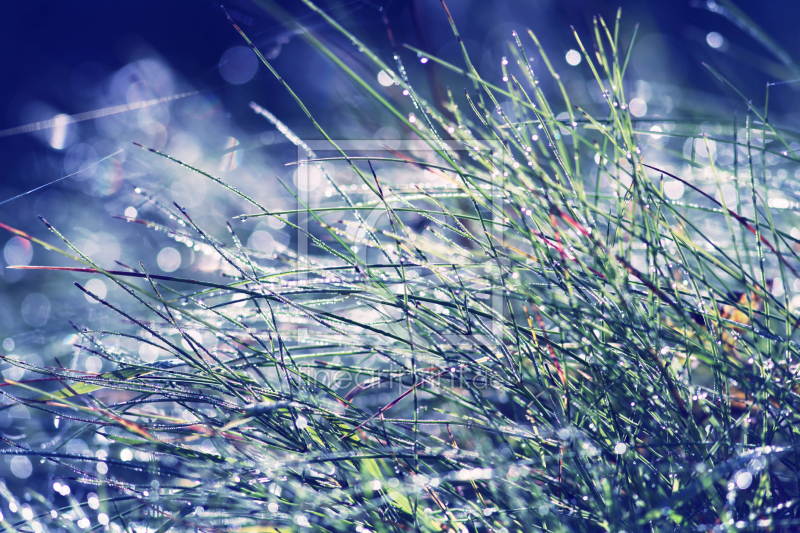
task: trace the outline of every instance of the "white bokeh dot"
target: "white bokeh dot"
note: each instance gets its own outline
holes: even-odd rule
[[[101,279],[93,278],[88,281],[85,286],[86,289],[101,299],[105,298],[107,294],[107,289],[105,284]],[[88,294],[84,294],[86,300],[93,303],[97,303],[97,301]]]
[[[629,103],[629,109],[632,115],[636,117],[640,117],[644,116],[647,112],[647,104],[644,99],[638,98],[633,98]]]
[[[28,457],[19,455],[12,458],[10,462],[10,469],[13,475],[21,479],[27,479],[32,473],[32,465]]]
[[[383,86],[387,87],[394,84],[393,76],[385,70],[382,70],[378,73],[377,78],[378,82]]]
[[[683,196],[684,192],[684,184],[678,181],[672,180],[670,181],[665,181],[664,186],[664,192],[667,197],[672,200],[678,200]]]
[[[165,272],[172,272],[178,269],[181,264],[181,255],[177,250],[171,247],[164,247],[159,253],[157,257],[157,262],[160,269]]]
[[[275,242],[273,237],[268,231],[258,230],[252,234],[248,240],[248,247],[257,250],[264,252],[268,254],[273,252],[275,247]]]
[[[724,38],[717,32],[709,32],[706,37],[706,41],[709,46],[715,49],[718,49],[722,47],[724,43]]]
[[[566,56],[566,60],[569,65],[573,66],[577,66],[581,61],[581,54],[576,50],[572,49],[567,52]]]
[[[740,490],[744,490],[750,487],[753,481],[753,477],[751,473],[747,471],[741,471],[736,474],[735,478],[735,482],[737,486]]]

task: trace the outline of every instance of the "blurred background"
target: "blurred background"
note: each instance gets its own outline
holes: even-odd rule
[[[318,140],[321,135],[277,79],[256,58],[227,20],[217,1],[55,2],[4,2],[0,8],[0,69],[0,222],[64,247],[36,217],[41,215],[98,264],[109,269],[143,262],[150,272],[217,280],[226,267],[194,242],[164,231],[150,231],[131,219],[176,226],[143,192],[168,205],[177,201],[202,226],[224,239],[226,219],[249,246],[269,254],[292,245],[291,237],[279,225],[233,218],[253,210],[207,179],[134,146],[133,141],[154,148],[221,177],[272,210],[296,204],[277,178],[292,184],[297,149],[269,120],[251,110],[250,101],[260,104],[301,138]],[[534,30],[575,102],[590,111],[601,109],[602,97],[579,53],[570,26],[589,44],[593,16],[600,14],[612,25],[618,7],[622,8],[621,41],[627,48],[637,22],[639,27],[629,66],[631,111],[637,117],[703,120],[743,120],[747,110],[742,100],[707,71],[704,61],[729,78],[762,110],[767,82],[790,82],[770,88],[769,113],[790,130],[799,114],[797,83],[796,1],[740,2],[738,15],[730,5],[709,1],[449,0],[448,5],[479,74],[492,83],[502,84],[502,63],[513,31]],[[300,2],[231,0],[224,6],[334,139],[407,139],[412,134],[369,97],[285,21],[298,21],[408,114],[414,107],[390,78],[371,67],[356,47]],[[113,302],[116,290],[100,277],[79,273],[11,270],[6,265],[77,265],[3,230],[0,234],[0,354],[38,365],[59,364],[95,373],[110,368],[108,362],[74,347],[77,337],[71,323],[112,330],[121,329],[120,319],[83,295],[71,282],[76,281]],[[432,105],[442,108],[449,88],[458,100],[467,88],[463,79],[404,47],[405,43],[463,68],[461,52],[439,0],[319,1],[319,6],[343,24],[389,64],[394,64],[389,28],[411,81]],[[43,443],[64,429],[20,405],[0,411],[0,431],[9,439]],[[26,457],[0,459],[0,472],[9,485],[27,484],[36,467]],[[0,367],[6,378],[36,377],[28,371],[5,362]],[[70,453],[89,452],[90,445],[76,436],[66,447]],[[148,362],[162,356],[145,346],[139,355]],[[542,83],[546,92],[554,90],[545,74]],[[742,14],[753,22],[747,29],[741,24]],[[687,153],[682,140],[672,148]],[[312,194],[325,195],[322,182]],[[680,199],[683,189],[666,194]]]

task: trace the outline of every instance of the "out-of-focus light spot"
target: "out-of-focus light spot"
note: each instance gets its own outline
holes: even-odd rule
[[[200,206],[206,195],[207,189],[206,182],[201,180],[186,181],[180,180],[176,180],[170,188],[170,190],[173,200],[181,206],[190,208]]]
[[[428,58],[424,57],[423,56],[420,60],[420,61],[422,64],[426,64],[428,62]]]
[[[136,218],[138,214],[138,212],[136,208],[132,206],[130,206],[125,209],[124,214],[126,217],[131,218]]]
[[[400,138],[399,132],[394,128],[390,126],[384,126],[376,131],[373,137],[377,140],[395,140]]]
[[[619,442],[615,445],[614,449],[614,453],[618,455],[623,455],[627,450],[627,446],[624,442]]]
[[[120,453],[120,459],[125,462],[130,461],[133,459],[133,453],[131,449],[128,448],[124,448]]]
[[[647,112],[647,103],[643,99],[639,98],[633,98],[629,103],[629,107],[631,114],[636,117],[640,117],[644,116]]]
[[[280,229],[284,227],[285,223],[281,220],[275,217],[270,217],[268,221],[268,225],[273,228],[276,229]]]
[[[86,289],[100,298],[103,299],[106,297],[107,291],[105,284],[102,280],[95,278],[88,280],[85,286]],[[88,302],[97,303],[96,300],[87,294],[84,295]]]
[[[105,526],[109,524],[109,519],[108,515],[104,513],[100,513],[99,515],[98,513],[97,519],[100,524]]]
[[[34,327],[41,327],[45,325],[49,319],[51,308],[50,302],[45,295],[38,293],[31,293],[23,301],[21,308],[21,314],[26,323]]]
[[[86,517],[82,517],[84,518],[79,519],[76,524],[82,529],[86,529],[91,525],[90,520]]]
[[[165,272],[172,272],[178,269],[181,264],[181,255],[176,249],[169,247],[164,247],[159,253],[157,257],[157,263],[160,269]]]
[[[735,204],[737,200],[737,189],[732,185],[728,184],[724,184],[720,187],[722,195],[719,190],[715,193],[715,197],[717,201],[721,202],[724,197],[726,205],[730,206]]]
[[[573,66],[577,66],[581,61],[581,54],[576,50],[572,49],[567,52],[566,56],[566,60],[569,65]]]
[[[750,487],[753,481],[753,477],[751,473],[747,471],[739,471],[735,477],[735,482],[737,486],[740,490],[744,490]]]
[[[16,381],[20,379],[25,373],[25,369],[20,367],[14,366],[12,365],[2,370],[2,377],[10,379]]]
[[[709,46],[715,49],[718,49],[723,46],[724,42],[724,38],[717,32],[709,32],[706,37],[706,41]]]
[[[275,247],[275,240],[269,232],[260,230],[253,233],[248,240],[248,247],[268,254],[273,252]]]
[[[143,451],[138,450],[133,453],[138,461],[148,461],[152,460],[152,456],[150,453]]]
[[[10,338],[5,338],[2,344],[4,350],[8,352],[12,351],[14,349],[15,345],[15,344],[14,340]]]
[[[14,476],[21,479],[27,479],[32,473],[32,465],[27,456],[14,456],[10,462],[10,469]]]
[[[98,160],[98,156],[93,147],[83,143],[79,143],[69,149],[64,159],[64,170],[69,174],[80,172],[74,179],[79,180],[83,180],[94,175],[98,168],[95,164]]]
[[[167,153],[185,163],[191,164],[199,159],[202,154],[202,150],[198,141],[193,135],[185,132],[179,132],[172,137],[166,149]]]
[[[642,98],[646,103],[652,98],[653,92],[652,86],[648,82],[641,80],[637,80],[635,86],[636,88],[635,93],[636,97]]]
[[[142,343],[139,348],[139,354],[142,359],[147,363],[151,363],[157,360],[159,355],[159,351],[158,348],[150,344]]]
[[[10,266],[28,266],[32,258],[33,250],[30,241],[29,241],[18,236],[15,236],[8,241],[4,248],[4,256],[6,263]]]
[[[231,171],[236,169],[241,164],[242,156],[242,150],[240,149],[232,150],[232,149],[240,144],[238,140],[233,137],[229,137],[224,147],[224,150],[231,150],[226,153],[223,156],[220,163],[220,171]]]
[[[708,161],[709,157],[709,153],[716,160],[716,145],[715,141],[705,138],[690,138],[685,141],[683,148],[683,152],[686,159],[690,159],[692,156],[692,142],[694,145],[694,158],[704,163]]]
[[[89,356],[86,361],[84,365],[86,370],[91,373],[99,373],[102,369],[103,364],[101,359],[97,356]]]
[[[25,505],[26,506],[23,506],[21,510],[21,515],[24,520],[29,521],[33,520],[34,515],[33,511],[29,506]]]
[[[782,296],[785,292],[785,288],[782,280],[780,277],[776,277],[773,282],[773,286],[771,292],[773,296],[778,297]]]
[[[383,86],[387,87],[394,84],[394,80],[392,75],[384,70],[382,70],[378,73],[377,78],[378,82]]]
[[[665,181],[664,186],[664,192],[667,197],[673,200],[678,200],[683,196],[684,192],[684,186],[681,182],[674,180]]]
[[[266,131],[259,135],[259,141],[264,145],[268,145],[272,144],[275,140],[275,134],[271,131]]]
[[[74,244],[82,252],[94,260],[101,261],[112,261],[120,259],[121,249],[119,242],[114,235],[104,232],[96,232],[89,238],[85,238],[77,239]]]
[[[779,209],[787,209],[792,206],[792,202],[785,198],[769,198],[768,203],[769,207]]]
[[[96,172],[93,172],[94,176],[91,187],[91,193],[95,196],[101,197],[110,195],[116,192],[122,185],[124,178],[124,171],[121,163],[114,159],[101,162],[96,168]]]
[[[447,131],[449,132],[447,133],[453,134],[455,130],[455,128],[451,126],[452,127],[449,127]]]
[[[652,132],[657,132],[659,133],[663,131],[661,127],[656,125],[655,125],[650,128],[651,133]],[[662,135],[653,134],[655,135],[651,135],[651,138],[656,139],[660,139]]]
[[[243,84],[251,80],[255,75],[258,69],[258,59],[255,54],[249,47],[239,46],[235,46],[228,49],[222,56],[220,60],[219,67],[220,75],[229,83],[236,85]]]
[[[410,123],[414,123],[416,122],[416,118],[414,114],[410,114],[408,119]]]
[[[168,106],[154,106],[141,109],[137,113],[137,124],[141,130],[149,135],[155,135],[160,133],[170,121],[170,114]]]
[[[88,505],[91,509],[95,510],[99,509],[100,505],[100,502],[98,496],[94,493],[89,493],[87,500]]]
[[[299,166],[293,174],[293,180],[296,186],[302,191],[314,191],[324,182],[325,178],[321,170],[315,165],[304,164]]]
[[[150,121],[140,127],[140,130],[148,136],[143,141],[144,144],[151,148],[159,149],[163,148],[166,144],[168,136],[167,130],[163,124],[157,121]]]
[[[268,505],[268,511],[272,513],[276,513],[277,512],[279,508],[279,504],[278,504],[275,502],[270,502]]]
[[[65,148],[68,135],[68,127],[72,122],[70,115],[60,114],[52,119],[52,126],[49,135],[49,142],[52,148],[59,150],[61,150]]]

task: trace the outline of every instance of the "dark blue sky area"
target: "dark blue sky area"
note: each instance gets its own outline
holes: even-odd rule
[[[59,113],[74,114],[98,108],[97,88],[108,76],[140,56],[158,55],[178,73],[186,87],[214,92],[232,119],[244,127],[263,128],[263,122],[246,109],[250,99],[268,101],[280,118],[300,132],[315,135],[304,116],[266,69],[260,68],[253,79],[242,85],[230,85],[221,75],[218,66],[226,49],[243,43],[224,16],[218,2],[179,0],[112,2],[93,0],[56,2],[31,0],[24,2],[4,2],[0,10],[0,47],[3,59],[0,92],[0,131],[30,122],[38,103]],[[744,107],[700,65],[704,60],[735,79],[744,92],[759,102],[763,99],[765,82],[791,78],[796,67],[784,63],[740,28],[705,4],[676,1],[547,0],[521,1],[452,0],[448,3],[470,51],[479,57],[483,76],[493,77],[511,29],[536,31],[553,57],[557,69],[567,68],[562,51],[575,46],[569,26],[573,25],[588,43],[592,15],[600,13],[612,21],[617,5],[623,7],[623,40],[628,41],[634,22],[640,22],[639,47],[632,61],[633,74],[640,78],[718,93],[730,98],[731,109]],[[261,48],[275,55],[274,63],[323,124],[335,130],[341,110],[354,102],[332,86],[333,68],[296,36],[288,32],[255,1],[235,0],[225,5]],[[381,16],[386,13],[398,43],[410,43],[458,63],[460,56],[439,0],[322,2],[318,3],[391,62],[391,48]],[[797,54],[796,28],[797,2],[783,1],[741,2],[739,6],[793,59]],[[21,191],[20,180],[26,171],[22,164],[24,154],[44,149],[30,134],[0,138],[0,186],[4,197]],[[281,2],[279,7],[346,51],[348,45],[299,1]],[[404,51],[418,85],[450,86],[448,75],[433,67],[423,67]],[[797,110],[795,87],[785,86],[773,92],[772,109],[790,113]],[[710,48],[704,40],[710,30],[724,35],[725,45],[720,51]],[[106,105],[120,104],[109,97]]]

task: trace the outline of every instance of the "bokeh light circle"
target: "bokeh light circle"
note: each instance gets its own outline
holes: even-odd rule
[[[165,272],[172,272],[178,269],[181,263],[181,258],[180,254],[176,249],[169,247],[164,247],[159,253],[157,257],[157,262],[160,269]]]
[[[229,83],[236,85],[244,84],[252,79],[255,75],[258,69],[258,59],[250,48],[242,46],[235,46],[228,49],[222,56],[219,63],[219,67],[220,75]]]

